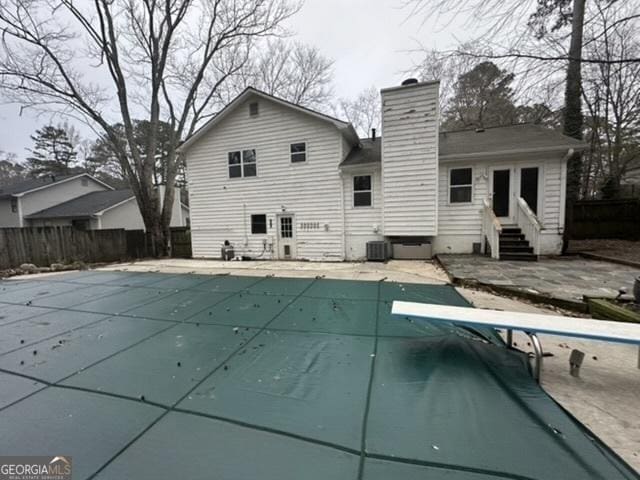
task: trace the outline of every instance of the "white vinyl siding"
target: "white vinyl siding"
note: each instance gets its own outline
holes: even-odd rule
[[[7,227],[20,227],[20,221],[19,212],[12,212],[12,199],[10,198],[0,200],[0,228]],[[20,200],[16,199],[16,207],[18,207],[17,202]]]
[[[532,156],[521,156],[517,159],[483,159],[470,163],[467,159],[463,162],[448,161],[442,163],[439,178],[439,219],[438,236],[435,243],[436,253],[471,253],[473,242],[482,242],[481,233],[482,225],[481,220],[483,199],[489,197],[491,167],[502,168],[511,168],[511,194],[515,196],[519,190],[519,174],[514,173],[521,168],[540,167],[539,176],[540,187],[539,192],[539,211],[538,216],[543,225],[543,236],[550,237],[543,243],[543,254],[556,254],[557,240],[562,233],[563,225],[562,215],[564,196],[564,185],[561,174],[563,167],[563,153]],[[473,167],[472,203],[448,203],[449,185],[448,172],[453,168]]]
[[[382,90],[382,131],[382,171],[384,234],[390,236],[436,235],[437,231],[437,207],[438,149],[438,83],[430,83]]]
[[[340,195],[340,179],[338,165],[341,159],[342,137],[333,124],[261,98],[259,115],[252,117],[247,114],[249,98],[189,149],[186,154],[188,169],[193,256],[219,258],[221,246],[226,239],[234,245],[236,253],[261,258],[274,258],[277,254],[277,229],[276,214],[294,214],[297,258],[320,260],[341,260],[343,255],[342,218]],[[228,152],[238,150],[241,145],[249,145],[256,150],[259,171],[257,177],[242,179],[228,179]],[[290,145],[306,138],[314,140],[306,143],[307,159],[303,168],[290,162]],[[251,235],[251,214],[267,214],[267,234]],[[319,228],[301,228],[301,224],[318,224]]]
[[[382,216],[381,179],[379,167],[372,170],[363,168],[355,172],[343,173],[346,234],[346,256],[348,260],[363,260],[366,255],[366,241],[382,240]],[[372,181],[372,207],[353,207],[353,179],[354,175],[371,175]]]

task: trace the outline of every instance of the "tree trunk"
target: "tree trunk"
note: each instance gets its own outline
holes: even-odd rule
[[[582,85],[581,76],[581,63],[583,36],[585,0],[573,0],[572,29],[565,89],[565,101],[563,131],[565,135],[582,140],[583,118],[581,106]],[[567,167],[565,221],[563,240],[563,253],[566,252],[571,234],[571,230],[573,219],[573,206],[579,197],[582,175],[582,160],[580,151],[568,158]]]

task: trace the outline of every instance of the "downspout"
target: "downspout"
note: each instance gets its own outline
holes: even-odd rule
[[[558,233],[564,234],[565,221],[567,192],[566,191],[566,181],[567,163],[570,158],[572,158],[575,153],[574,149],[570,148],[567,153],[563,158],[561,164],[560,173],[561,199],[561,206],[559,214],[558,229]]]
[[[345,210],[344,187],[344,181],[343,174],[342,170],[339,170],[340,188],[340,203],[342,222],[342,253],[343,261],[346,261],[346,214]]]
[[[17,201],[17,211],[19,222],[19,226],[20,228],[24,227],[23,217],[21,200],[23,199],[20,197],[15,197]]]

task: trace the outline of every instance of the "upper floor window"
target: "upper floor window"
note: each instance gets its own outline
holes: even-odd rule
[[[364,175],[360,176],[353,176],[354,202],[354,207],[366,207],[372,205],[372,184],[370,175]]]
[[[11,212],[13,213],[17,213],[18,209],[17,200],[16,198],[12,198],[11,201]]]
[[[89,183],[87,178],[85,177],[84,176],[81,180],[81,185],[84,187],[88,186]]]
[[[290,145],[291,163],[306,162],[306,142],[301,142],[299,143],[294,143]]]
[[[256,176],[256,152],[253,150],[246,150],[229,152],[228,155],[229,178],[251,177]]]
[[[472,200],[472,168],[456,168],[450,169],[449,176],[450,174],[449,191],[449,203],[470,203]]]
[[[257,116],[259,112],[259,103],[257,102],[253,102],[249,104],[249,112],[250,116]]]

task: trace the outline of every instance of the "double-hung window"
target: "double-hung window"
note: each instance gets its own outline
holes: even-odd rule
[[[471,203],[472,199],[472,168],[454,168],[449,171],[450,178],[449,179],[449,203]]]
[[[256,151],[252,149],[250,150],[234,151],[228,153],[228,158],[229,178],[253,177],[256,176]]]
[[[354,197],[353,201],[354,207],[367,207],[372,205],[372,188],[371,175],[363,175],[359,176],[353,176],[353,183]]]
[[[291,163],[297,163],[306,161],[306,142],[301,142],[297,143],[290,144],[290,149]]]

